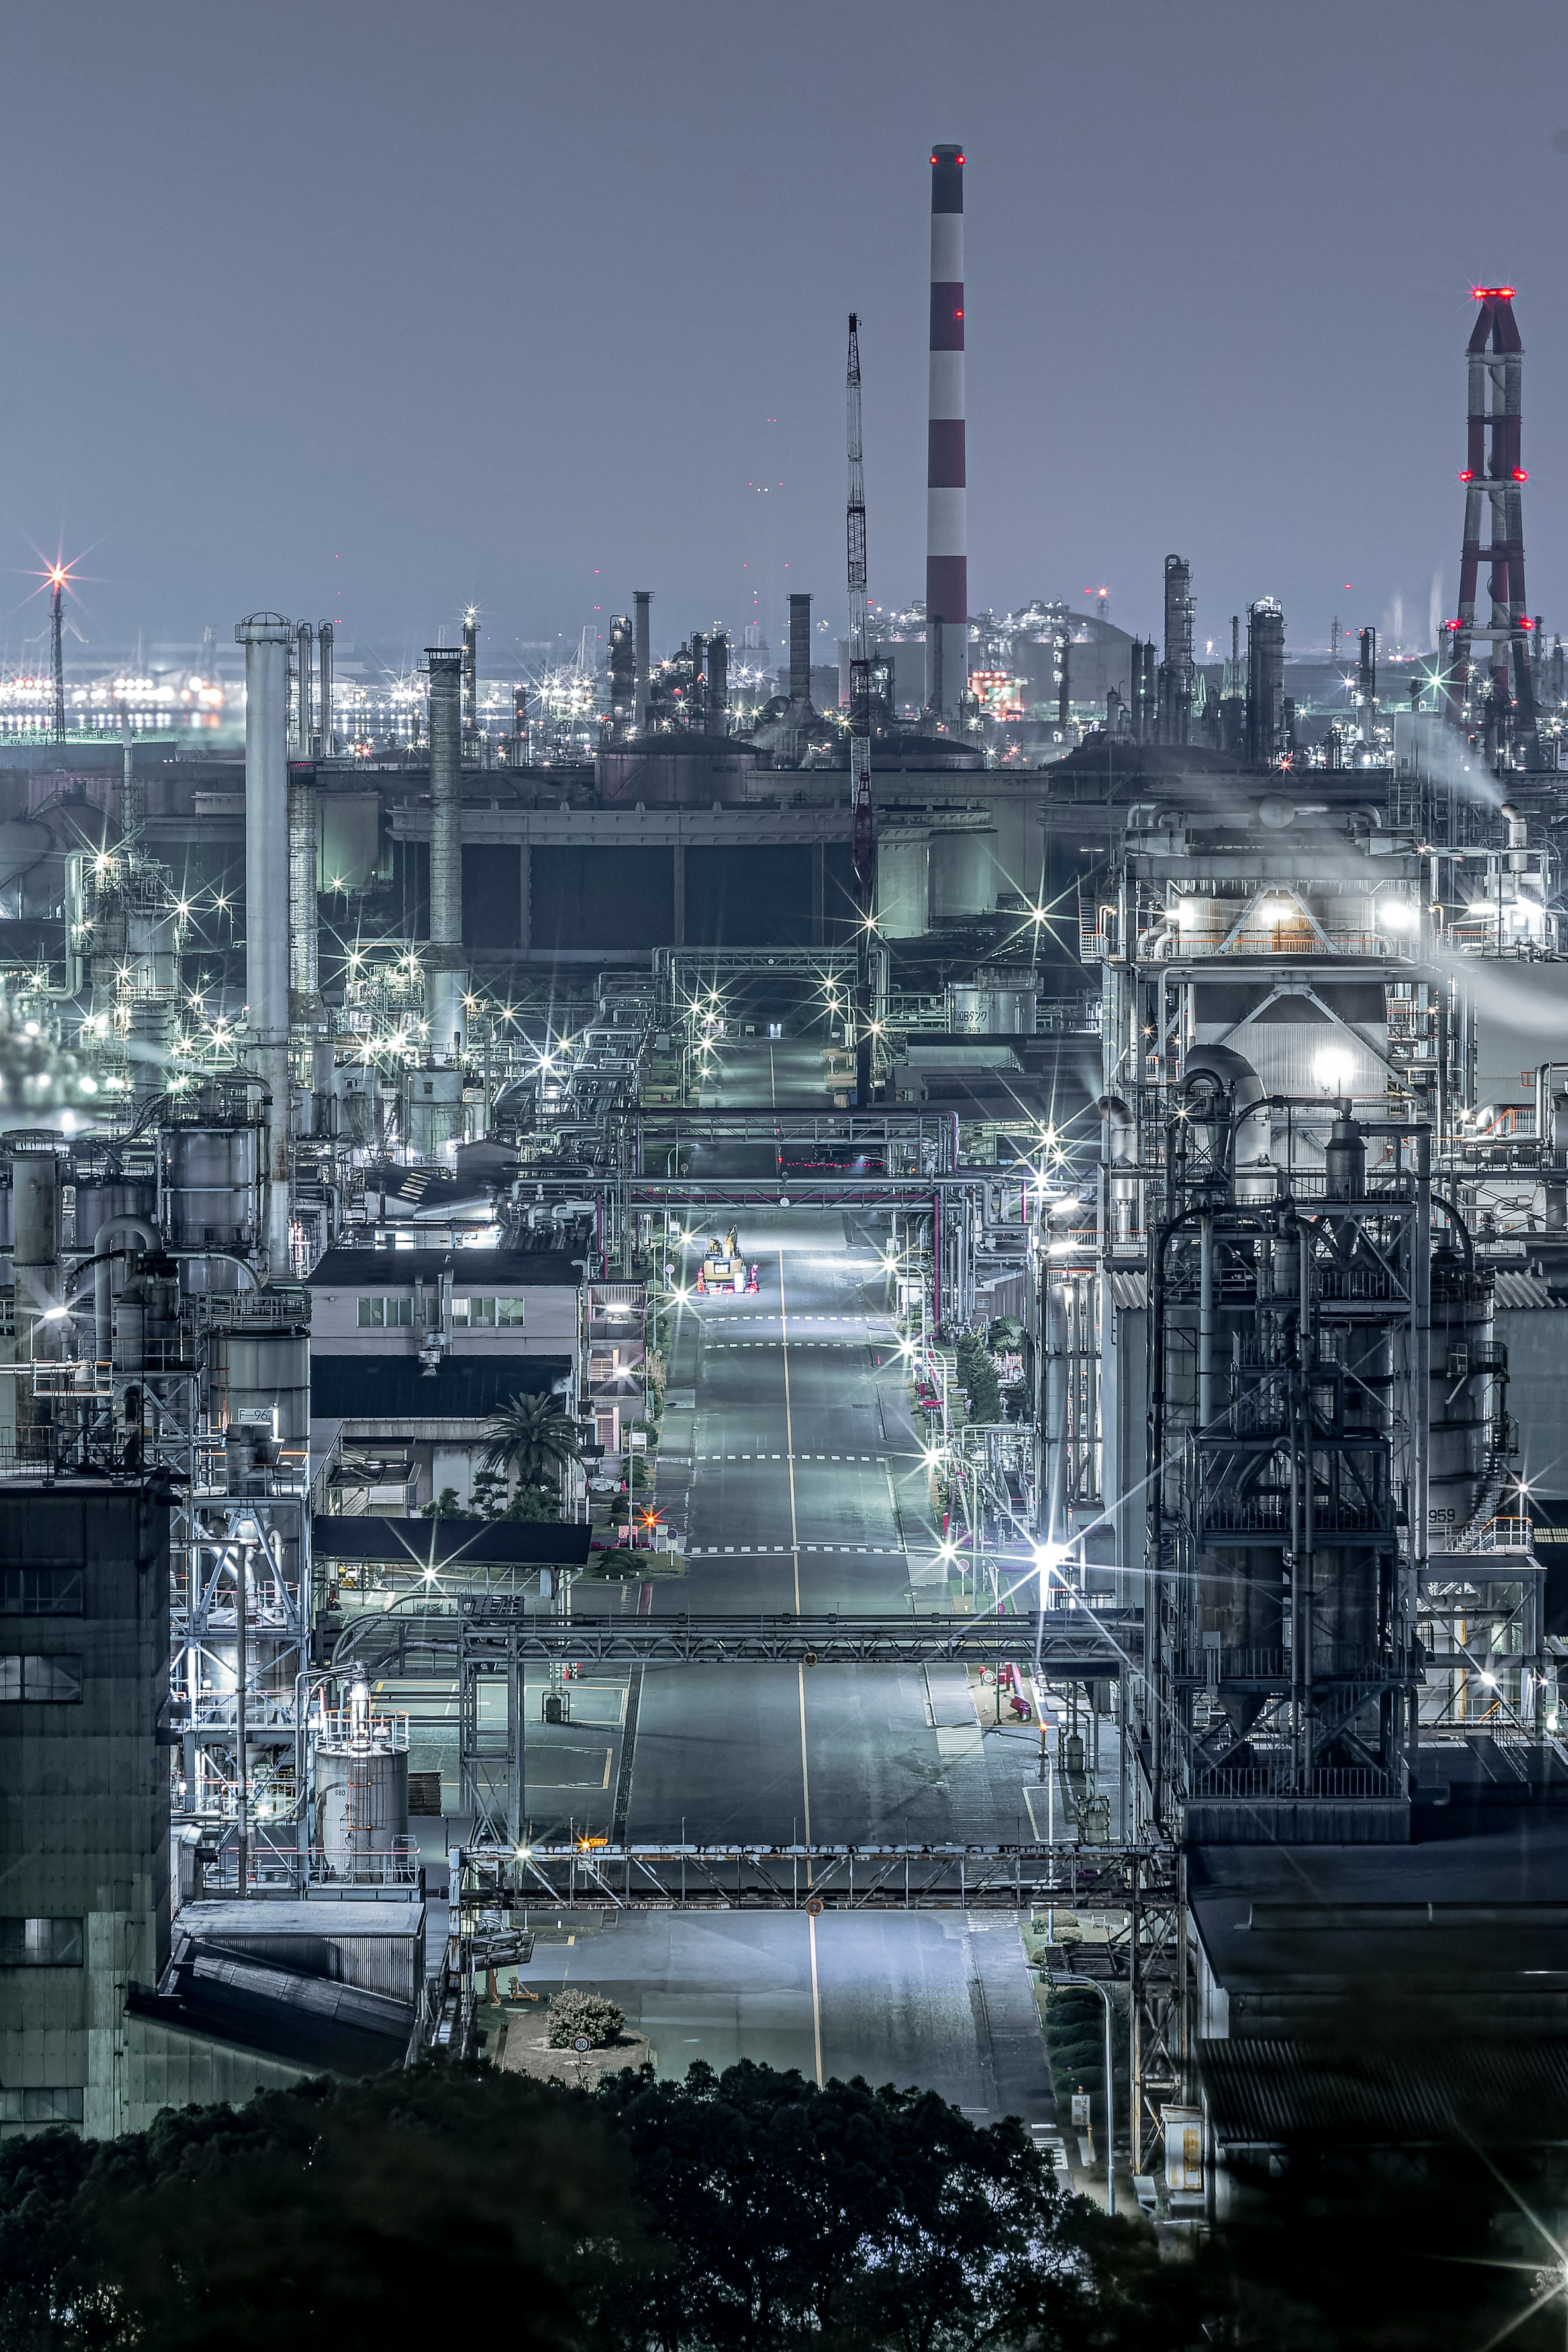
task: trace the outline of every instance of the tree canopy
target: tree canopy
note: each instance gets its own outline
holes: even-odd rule
[[[515,1395],[491,1417],[483,1433],[486,1442],[480,1460],[486,1468],[512,1467],[524,1486],[540,1486],[558,1476],[563,1465],[578,1457],[580,1448],[576,1432],[554,1397],[546,1395]]]
[[[1199,2340],[1194,2273],[1160,2263],[1151,2236],[1063,2194],[1049,2165],[1016,2122],[981,2129],[930,2094],[804,2078],[744,2063],[720,2075],[700,2063],[679,2084],[626,2071],[591,2091],[434,2062],[357,2084],[320,2082],[228,2106],[166,2111],[147,2133],[97,2145],[57,2130],[0,2144],[0,2340],[10,2352],[270,2352],[361,2351],[443,2336],[465,2311],[523,2352],[770,2352],[805,2340],[871,2352],[968,2352],[969,2347],[1178,2352]]]

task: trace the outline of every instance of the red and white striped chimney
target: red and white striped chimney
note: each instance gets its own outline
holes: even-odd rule
[[[934,715],[957,718],[967,686],[967,595],[963,151],[944,144],[931,150],[931,205],[927,578],[926,583],[927,707]]]

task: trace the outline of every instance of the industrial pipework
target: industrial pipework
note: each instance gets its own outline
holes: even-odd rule
[[[460,769],[460,708],[465,656],[462,649],[427,648],[430,801],[429,905],[430,940],[425,961],[428,975],[427,1013],[431,1051],[440,1059],[461,1054],[465,1025],[463,1003],[467,979],[463,952]]]

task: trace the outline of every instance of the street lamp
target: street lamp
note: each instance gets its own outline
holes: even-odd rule
[[[1099,1993],[1104,2006],[1104,2058],[1106,2112],[1106,2176],[1108,2216],[1115,2218],[1113,2135],[1114,2101],[1111,2011],[1109,1988],[1097,1979],[1052,1970],[1049,1979],[1053,1989],[1089,1989]]]

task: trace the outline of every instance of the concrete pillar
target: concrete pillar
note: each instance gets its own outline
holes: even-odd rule
[[[520,946],[524,952],[531,948],[531,844],[526,835],[521,844],[520,856]]]
[[[685,919],[686,853],[685,844],[678,840],[673,846],[673,901],[672,944],[679,948],[686,944]]]
[[[275,613],[259,613],[237,625],[236,640],[246,647],[246,936],[247,1024],[256,1068],[269,1099],[264,1110],[268,1199],[264,1252],[269,1272],[278,1278],[288,1275],[290,1215],[290,1078],[289,1063],[289,909],[287,741],[289,623]]]
[[[813,909],[812,918],[812,941],[815,947],[826,945],[826,843],[819,839],[813,845],[812,872]]]

